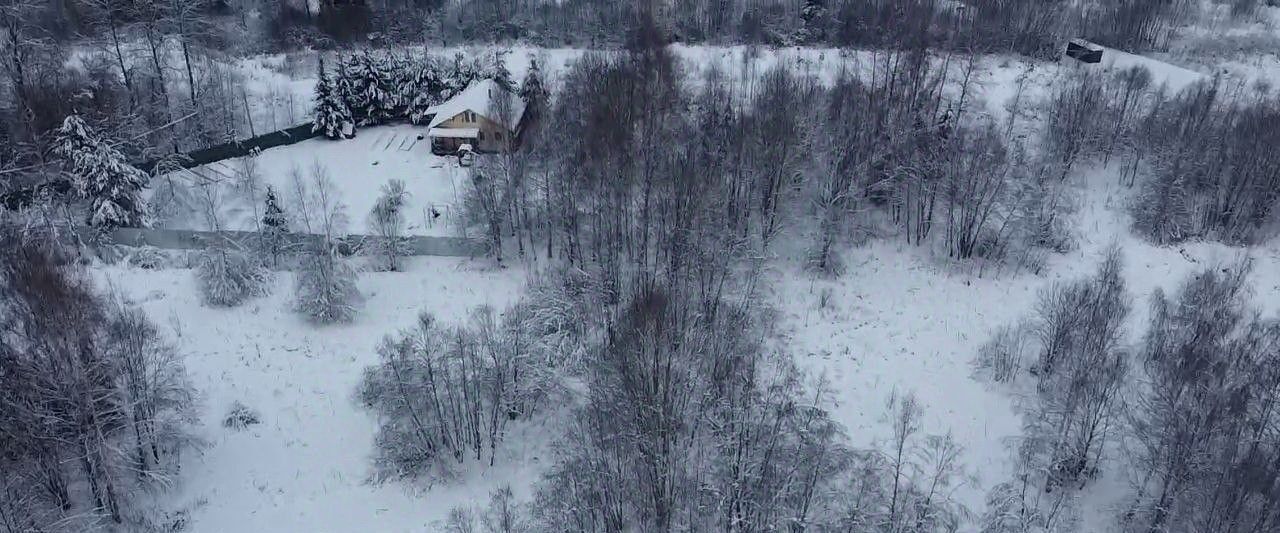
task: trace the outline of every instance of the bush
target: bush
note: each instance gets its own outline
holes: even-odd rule
[[[223,426],[230,429],[237,430],[245,430],[248,426],[259,424],[260,420],[259,414],[254,410],[235,400],[223,420]]]
[[[541,403],[550,383],[544,364],[533,356],[532,337],[520,321],[496,322],[489,308],[477,308],[468,324],[456,327],[441,327],[430,314],[421,313],[416,327],[385,338],[379,348],[380,364],[367,370],[358,393],[361,403],[378,413],[381,423],[377,438],[376,470],[378,478],[450,478],[456,465],[469,460],[486,460],[492,465],[507,422],[530,414]]]
[[[1014,380],[1023,368],[1023,362],[1025,355],[1033,348],[1032,325],[1025,320],[1014,325],[1002,326],[985,345],[980,348],[977,363],[979,369],[990,372],[990,378],[997,382],[1008,382]]]
[[[357,271],[346,261],[338,257],[332,251],[322,250],[303,255],[301,267],[296,275],[295,282],[294,308],[314,322],[321,324],[352,321],[362,297],[356,285]]]
[[[270,274],[264,267],[240,251],[223,248],[206,250],[199,258],[196,273],[201,295],[205,303],[212,306],[234,307],[253,297],[262,296],[269,292]]]

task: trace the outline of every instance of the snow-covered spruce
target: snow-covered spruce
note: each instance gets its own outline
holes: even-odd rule
[[[203,300],[207,305],[231,307],[239,305],[250,298],[264,295],[269,292],[270,272],[242,251],[221,247],[204,251],[195,270]]]
[[[434,58],[428,57],[416,63],[411,62],[408,68],[406,83],[401,86],[401,99],[406,107],[405,112],[408,119],[415,124],[419,123],[431,115],[429,109],[443,101],[443,95],[446,90],[445,81],[438,62]]]
[[[333,80],[326,71],[322,58],[319,64],[319,71],[315,94],[315,110],[312,131],[321,133],[330,139],[336,139],[348,136],[348,131],[354,133],[354,123],[351,111],[336,88]]]
[[[367,52],[349,56],[342,64],[339,92],[343,97],[357,125],[364,126],[379,124],[395,116],[399,104],[389,61],[385,55]]]
[[[129,164],[123,155],[94,130],[77,113],[68,116],[56,133],[54,154],[64,161],[66,171],[70,174],[75,192],[90,202],[86,223],[96,227],[133,227],[146,226],[148,219],[146,203],[139,194],[149,181],[149,175]]]
[[[261,222],[261,233],[259,241],[263,255],[269,257],[273,266],[278,266],[280,256],[287,252],[289,241],[287,236],[290,232],[288,216],[280,205],[279,197],[272,186],[268,185],[266,191],[264,213]]]

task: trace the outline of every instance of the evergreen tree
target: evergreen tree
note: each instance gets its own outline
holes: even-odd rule
[[[540,67],[536,58],[531,58],[529,68],[520,86],[518,93],[525,105],[524,120],[530,123],[538,118],[548,99],[548,93],[542,78]]]
[[[824,0],[805,0],[801,10],[802,27],[799,31],[798,40],[802,43],[809,44],[821,42],[825,39],[827,19],[827,12]]]
[[[354,133],[354,125],[351,113],[332,80],[326,72],[322,58],[319,64],[319,76],[316,87],[315,102],[315,114],[312,132],[322,132],[328,139],[337,139],[345,135],[347,127],[351,127]]]
[[[265,227],[284,233],[289,233],[287,216],[279,204],[278,196],[271,185],[267,185],[264,214],[262,222]]]
[[[348,105],[358,125],[362,126],[381,123],[393,116],[397,107],[396,94],[392,87],[394,82],[391,78],[389,66],[384,56],[364,52],[351,58],[344,70],[345,87],[344,92],[349,97]]]
[[[442,102],[447,88],[438,63],[431,60],[426,60],[410,66],[410,76],[403,93],[407,116],[416,125],[428,116],[427,109]]]
[[[264,214],[262,220],[262,240],[265,251],[271,256],[273,265],[278,265],[278,259],[287,244],[286,236],[289,232],[287,215],[280,206],[278,197],[272,186],[268,185],[266,193]]]
[[[514,92],[516,88],[515,83],[510,72],[507,68],[505,62],[505,56],[510,52],[506,50],[495,51],[492,77],[493,81],[505,90]]]
[[[138,227],[147,223],[147,207],[139,192],[149,182],[149,175],[129,164],[123,155],[86,124],[77,113],[67,117],[58,131],[54,153],[64,161],[67,171],[71,174],[75,191],[91,202],[87,220],[90,225],[98,227]]]
[[[461,52],[455,54],[452,67],[445,80],[446,90],[442,95],[442,99],[448,99],[466,89],[472,82],[481,77],[483,70],[478,60],[467,61]]]
[[[375,123],[383,123],[399,115],[403,104],[400,95],[401,90],[400,85],[403,80],[404,74],[403,64],[390,55],[384,54],[370,55],[371,63],[371,70],[374,74],[374,84],[377,88],[370,93],[369,108],[370,120]]]
[[[356,90],[354,78],[354,73],[357,68],[355,64],[357,60],[355,56],[339,56],[335,75],[332,79],[332,87],[353,118],[357,115],[360,108],[360,104],[356,95]]]

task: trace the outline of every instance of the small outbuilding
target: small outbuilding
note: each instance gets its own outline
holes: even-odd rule
[[[491,79],[485,79],[473,83],[461,92],[443,103],[427,111],[435,114],[428,126],[432,152],[438,155],[456,154],[462,145],[470,145],[474,151],[484,153],[506,152],[513,149],[521,126],[525,107],[523,100]]]
[[[1102,62],[1103,48],[1082,39],[1073,39],[1067,43],[1065,54],[1084,63],[1095,64]]]

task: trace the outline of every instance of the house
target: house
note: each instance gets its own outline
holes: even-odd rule
[[[428,110],[434,115],[428,126],[432,152],[438,155],[455,154],[460,146],[468,143],[477,152],[500,152],[512,149],[520,128],[525,106],[523,100],[490,79],[484,79],[473,83],[454,97]],[[507,105],[501,105],[502,99],[506,99]]]

